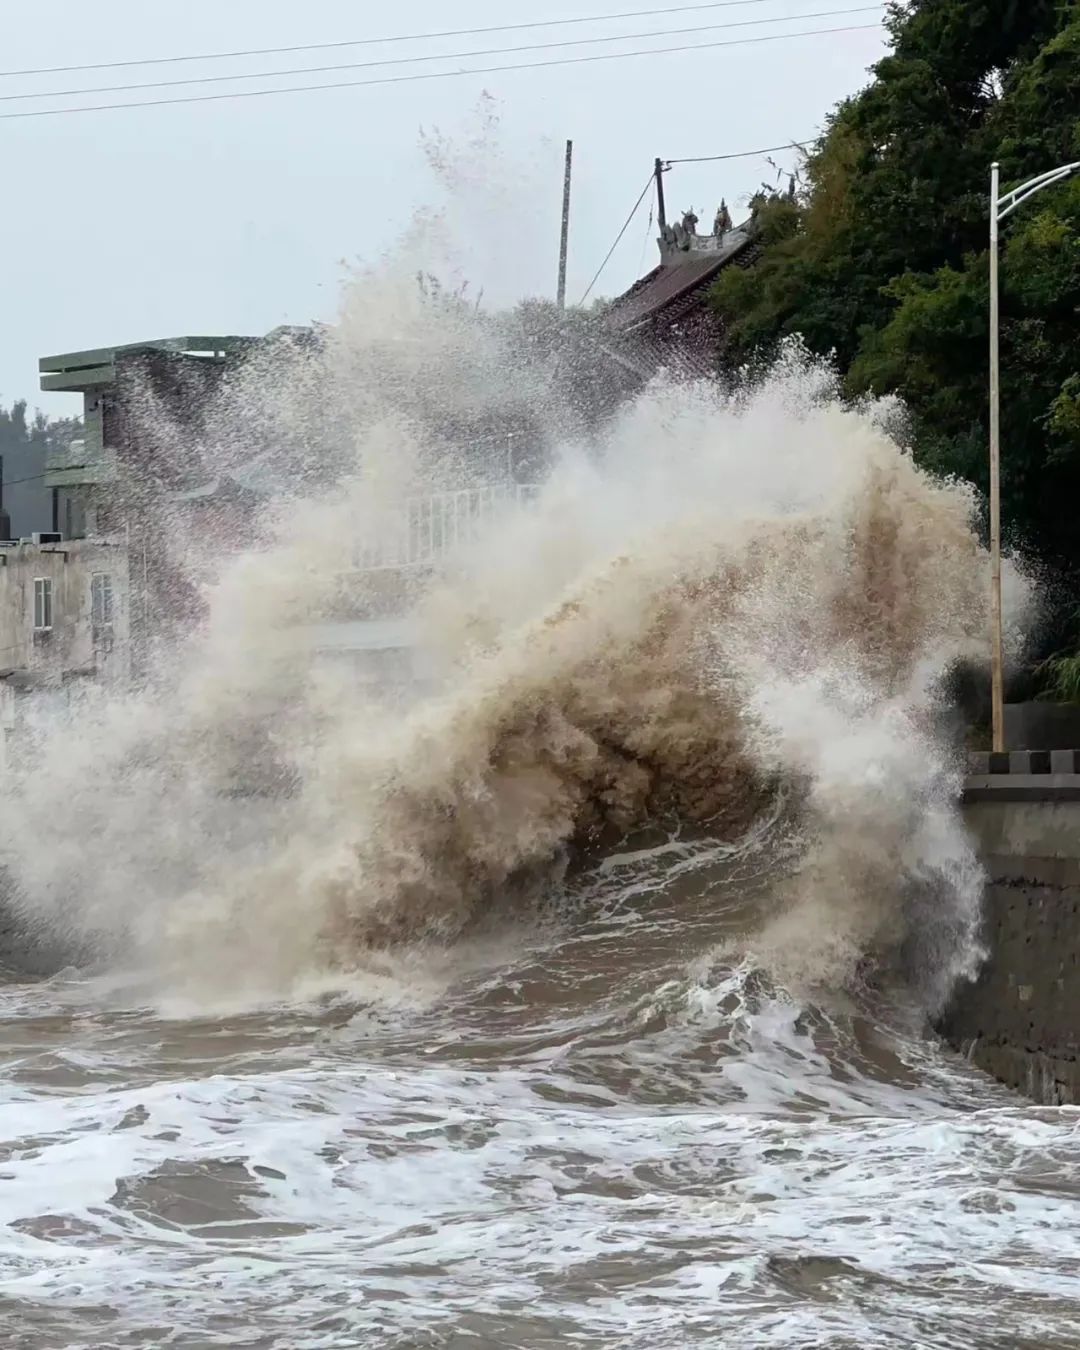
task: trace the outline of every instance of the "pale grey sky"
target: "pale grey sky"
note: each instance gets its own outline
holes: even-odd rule
[[[554,291],[563,141],[574,137],[576,170],[569,295],[579,298],[643,185],[653,159],[734,153],[814,135],[835,102],[859,88],[883,49],[881,28],[608,62],[230,101],[0,121],[5,190],[0,211],[0,402],[23,396],[55,413],[77,410],[71,397],[37,395],[39,355],[181,334],[262,333],[277,325],[333,317],[343,262],[376,262],[421,205],[444,209],[475,246],[468,252],[471,283],[492,304]],[[425,0],[398,7],[358,0],[190,0],[185,4],[140,0],[0,0],[0,67],[2,71],[365,38],[660,8],[672,0]],[[36,108],[267,86],[269,81],[35,101],[10,99],[11,94],[350,62],[735,23],[753,26],[448,64],[492,65],[647,47],[690,45],[877,22],[879,11],[811,18],[822,11],[856,8],[861,0],[748,0],[734,5],[563,28],[291,55],[0,80],[0,114]],[[762,160],[680,166],[666,178],[670,214],[693,204],[707,224],[722,194],[737,205],[772,171]],[[642,211],[612,261],[596,293],[616,294],[656,260]],[[447,136],[463,187],[448,198],[420,149],[420,127]],[[501,151],[489,159],[469,149],[485,90],[499,111]],[[281,78],[283,84],[369,78],[439,68],[436,64]]]

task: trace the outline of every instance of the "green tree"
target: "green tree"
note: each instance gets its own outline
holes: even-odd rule
[[[852,393],[900,393],[913,411],[917,456],[929,466],[986,487],[988,298],[988,182],[990,161],[999,160],[1005,183],[1016,183],[1080,155],[1080,2],[1056,0],[917,0],[888,6],[891,47],[865,90],[837,107],[820,142],[807,157],[800,196],[793,207],[771,201],[761,210],[762,256],[754,270],[725,272],[712,293],[725,328],[721,362],[738,366],[797,332],[813,352],[834,355]],[[1080,496],[1080,185],[1075,181],[1044,193],[1007,221],[1002,257],[1003,483],[1007,525],[1015,541],[1074,577],[1080,575],[1080,533],[1075,526],[1075,505]]]

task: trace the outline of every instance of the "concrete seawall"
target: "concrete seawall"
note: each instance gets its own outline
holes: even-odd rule
[[[992,1075],[1042,1104],[1080,1103],[1080,756],[1072,752],[1025,752],[976,762],[965,793],[964,813],[988,873],[984,933],[989,956],[977,982],[959,988],[939,1028],[949,1041]]]

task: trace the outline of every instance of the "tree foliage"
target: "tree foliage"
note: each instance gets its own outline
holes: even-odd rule
[[[28,497],[37,489],[44,494],[43,473],[46,455],[51,448],[64,445],[81,433],[81,422],[76,419],[50,419],[39,410],[29,417],[26,400],[17,400],[7,407],[0,403],[0,469],[2,473],[2,502],[17,521]],[[49,520],[41,513],[32,528],[48,528]]]
[[[51,419],[37,409],[32,418],[28,417],[28,405],[25,399],[14,401],[10,407],[0,406],[0,454],[15,452],[36,446],[47,448],[54,444],[62,444],[66,438],[78,435],[81,430],[81,422],[78,418]]]
[[[929,466],[987,487],[988,215],[989,165],[997,159],[1006,187],[1080,157],[1080,4],[1075,0],[917,0],[889,5],[890,52],[874,69],[871,84],[835,110],[819,143],[808,156],[797,203],[770,201],[762,211],[764,254],[755,270],[722,274],[712,296],[726,329],[721,361],[738,366],[792,333],[801,333],[811,350],[836,357],[852,393],[901,393],[913,412],[918,457]],[[1075,517],[1080,495],[1080,181],[1074,179],[1027,202],[1002,228],[1003,487],[1007,526],[1015,543],[1074,576],[1080,574],[1080,534]]]

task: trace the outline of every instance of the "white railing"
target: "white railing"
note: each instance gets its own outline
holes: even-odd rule
[[[535,485],[507,484],[450,491],[408,498],[397,508],[389,509],[380,521],[375,537],[362,544],[357,553],[356,567],[363,571],[429,567],[478,537],[485,525],[503,511],[519,509],[536,496],[538,489]]]

